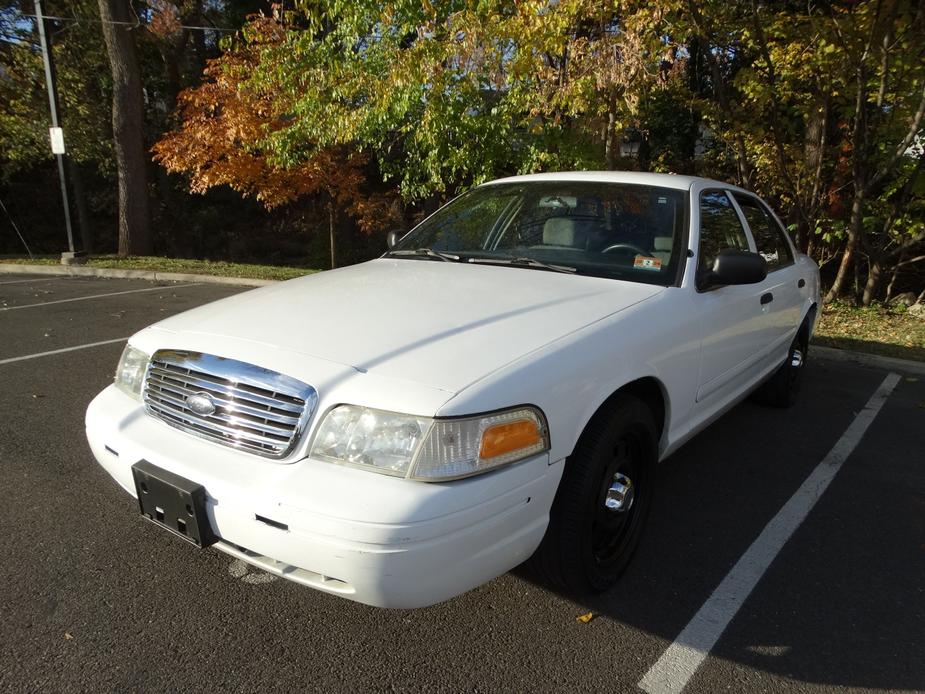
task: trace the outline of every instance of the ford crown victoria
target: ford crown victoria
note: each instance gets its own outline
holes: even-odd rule
[[[793,246],[776,215],[754,194],[721,182],[683,176],[610,172],[545,174],[503,179],[475,188],[452,201],[405,235],[390,233],[390,250],[377,260],[253,290],[161,321],[129,339],[112,384],[92,401],[86,415],[87,438],[98,462],[138,502],[142,516],[195,546],[211,546],[270,572],[322,591],[376,606],[412,608],[450,599],[529,560],[546,581],[573,592],[606,590],[618,578],[638,545],[652,500],[654,466],[750,392],[771,405],[787,406],[797,394],[819,303],[818,267]]]

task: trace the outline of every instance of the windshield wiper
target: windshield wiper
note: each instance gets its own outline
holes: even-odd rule
[[[460,256],[433,250],[430,248],[420,248],[418,249],[402,249],[390,251],[385,255],[390,256],[428,257],[450,262],[461,262]]]
[[[503,258],[485,257],[470,257],[467,262],[474,263],[505,265],[546,270],[567,273],[576,273],[578,268],[567,266],[547,263],[528,257],[507,257]]]

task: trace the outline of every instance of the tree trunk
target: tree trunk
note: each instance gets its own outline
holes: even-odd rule
[[[880,295],[880,286],[883,281],[883,267],[878,260],[871,259],[870,268],[867,274],[867,282],[864,286],[864,295],[861,299],[861,306],[870,306]]]
[[[824,303],[828,303],[836,299],[842,294],[846,280],[850,272],[862,230],[863,224],[864,199],[862,194],[855,193],[852,205],[848,231],[848,237],[836,277],[831,288],[824,298]]]
[[[726,90],[726,85],[717,60],[711,51],[707,53],[710,64],[715,94],[723,115],[725,128],[732,130],[734,143],[735,161],[737,169],[737,184],[746,188],[750,188],[752,175],[744,139],[738,127],[733,124],[732,111]]]
[[[899,274],[899,263],[903,262],[904,255],[904,251],[901,251],[898,259],[898,263],[893,265],[889,283],[887,284],[886,293],[884,299],[884,303],[889,303],[893,295],[893,291]]]
[[[335,210],[333,201],[331,201],[328,206],[329,235],[330,251],[331,269],[335,269],[337,267],[336,262],[336,251],[335,228]]]
[[[812,185],[803,194],[799,205],[800,211],[797,232],[797,245],[804,252],[808,249],[811,237],[814,235],[818,211],[823,193],[822,188],[822,171],[825,160],[829,107],[827,94],[808,115],[804,140],[804,155],[806,171],[812,174]]]
[[[205,67],[207,58],[207,51],[204,31],[193,31],[192,34],[194,50],[193,54],[195,61],[194,71],[199,75]],[[203,9],[203,0],[196,0],[191,23],[198,26],[205,24]]]
[[[868,277],[864,289],[862,300],[862,305],[866,307],[870,306],[878,297],[883,276],[883,269],[879,259],[872,259],[869,266]]]
[[[68,170],[68,176],[70,180],[78,219],[78,224],[80,229],[82,250],[89,254],[93,254],[93,235],[91,225],[90,217],[86,202],[86,194],[83,182],[82,173],[78,164],[71,161]]]
[[[113,130],[118,176],[119,204],[119,255],[149,255],[152,251],[152,243],[146,170],[147,156],[144,140],[143,101],[142,86],[132,30],[134,14],[129,11],[128,0],[98,0],[102,24],[102,30],[107,48],[113,79]]]
[[[169,43],[159,46],[165,70],[165,92],[166,106],[168,113],[172,115],[175,110],[177,97],[181,89],[181,84],[180,71],[178,61],[179,57],[173,45]]]
[[[615,123],[616,119],[615,109],[615,105],[611,105],[608,109],[606,129],[605,132],[605,170],[614,170],[616,167],[616,159],[619,148],[619,144],[616,141]]]
[[[808,224],[804,217],[798,216],[795,222],[796,228],[794,236],[794,243],[800,252],[807,253],[810,241],[810,233]]]

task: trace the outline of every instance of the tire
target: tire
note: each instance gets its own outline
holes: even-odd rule
[[[605,591],[613,585],[626,568],[639,543],[651,506],[657,451],[657,434],[651,411],[641,400],[629,395],[621,395],[596,414],[583,432],[573,453],[566,461],[562,479],[552,506],[548,529],[529,566],[546,584],[577,594]],[[606,503],[611,486],[616,490],[610,495],[611,509]]]
[[[801,328],[791,344],[786,361],[779,368],[759,389],[756,393],[756,398],[760,403],[774,407],[786,408],[792,406],[796,401],[800,388],[808,354],[808,347],[805,336],[805,331]]]

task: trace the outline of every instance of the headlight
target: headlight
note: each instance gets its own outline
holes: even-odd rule
[[[378,410],[352,405],[341,405],[329,411],[320,425],[312,443],[310,457],[363,468],[391,475],[426,481],[445,481],[479,474],[549,450],[548,434],[544,418],[537,408],[523,407],[491,414],[465,418],[433,419]]]
[[[141,400],[141,393],[145,372],[150,359],[149,355],[127,344],[122,354],[116,372],[114,381],[116,386],[125,393],[136,400]]]
[[[411,459],[430,427],[433,420],[351,405],[341,405],[328,412],[315,435],[310,455],[325,460],[368,468],[391,475],[406,476]]]

